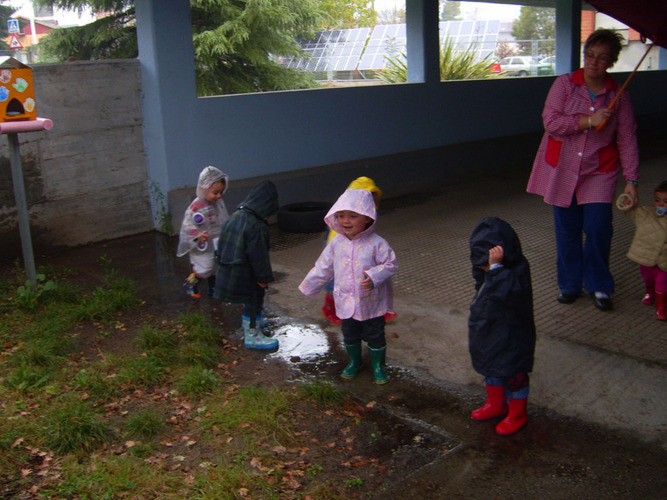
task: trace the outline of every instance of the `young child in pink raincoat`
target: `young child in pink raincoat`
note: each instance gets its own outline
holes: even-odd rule
[[[386,241],[374,232],[377,216],[375,202],[370,191],[363,189],[347,189],[330,209],[324,220],[337,234],[325,248],[311,270],[299,286],[299,290],[307,296],[315,298],[333,278],[334,282],[333,297],[338,317],[342,320],[341,326],[345,345],[350,361],[342,373],[343,378],[350,379],[356,376],[361,366],[361,341],[366,341],[375,383],[384,384],[388,382],[385,366],[386,342],[384,329],[385,315],[393,306],[392,278],[397,269],[395,253]]]

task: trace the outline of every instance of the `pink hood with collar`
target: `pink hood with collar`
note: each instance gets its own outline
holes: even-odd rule
[[[339,198],[326,215],[324,219],[325,223],[337,233],[343,233],[335,216],[336,212],[346,210],[354,212],[372,218],[373,222],[369,227],[357,235],[355,239],[360,238],[369,233],[374,231],[377,218],[376,206],[371,192],[365,189],[347,189]]]

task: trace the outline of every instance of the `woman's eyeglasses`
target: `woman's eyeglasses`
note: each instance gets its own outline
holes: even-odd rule
[[[607,54],[602,54],[596,55],[595,53],[587,51],[584,55],[587,59],[591,60],[595,60],[604,64],[611,62],[611,57]]]

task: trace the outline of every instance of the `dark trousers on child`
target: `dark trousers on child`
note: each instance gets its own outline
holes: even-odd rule
[[[256,324],[256,320],[259,315],[262,314],[263,308],[263,303],[265,292],[265,288],[255,285],[250,302],[244,304],[243,315],[250,319],[250,328],[255,328]]]
[[[357,344],[363,341],[367,342],[368,347],[375,349],[380,349],[386,347],[385,332],[385,322],[384,315],[367,320],[361,321],[353,319],[343,319],[341,324],[342,332],[345,344]]]

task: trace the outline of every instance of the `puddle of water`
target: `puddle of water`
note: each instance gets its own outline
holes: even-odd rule
[[[279,340],[280,345],[277,351],[268,356],[272,358],[280,358],[290,362],[313,360],[318,357],[329,353],[330,349],[329,341],[325,332],[318,326],[314,324],[301,325],[295,324],[273,325],[273,337]]]

